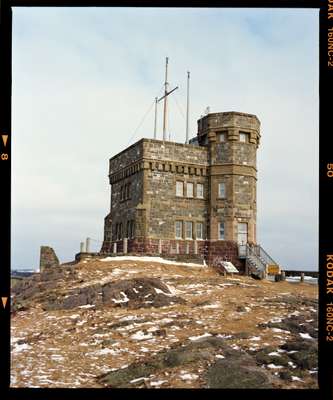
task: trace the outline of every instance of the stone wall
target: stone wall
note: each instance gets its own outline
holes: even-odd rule
[[[109,175],[113,175],[113,174],[122,172],[126,168],[133,165],[138,161],[142,160],[143,154],[143,138],[141,140],[135,143],[121,152],[116,155],[109,160]]]
[[[176,260],[177,256],[187,257],[187,263],[192,261],[198,262],[198,259],[205,260],[206,264],[217,267],[221,261],[231,261],[236,267],[240,273],[244,273],[245,269],[245,265],[243,261],[238,258],[238,245],[233,241],[212,241],[206,240],[196,241],[196,247],[197,253],[195,250],[195,241],[175,240],[161,240],[149,238],[128,239],[128,253],[138,255],[145,255],[160,256],[168,258],[171,256]],[[123,254],[123,241],[117,241],[117,254]],[[112,250],[108,253],[112,253],[113,247]]]
[[[143,151],[145,160],[150,160],[154,161],[159,160],[164,163],[168,161],[172,163],[178,163],[181,165],[185,165],[197,167],[203,166],[204,167],[208,165],[208,154],[207,149],[202,147],[184,144],[173,142],[164,142],[160,140],[147,139],[143,139]]]

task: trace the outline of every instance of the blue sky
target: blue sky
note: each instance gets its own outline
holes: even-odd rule
[[[318,11],[297,9],[225,9],[47,8],[13,8],[13,130],[12,262],[12,268],[38,267],[39,246],[44,244],[54,247],[61,261],[70,261],[79,249],[79,243],[88,236],[102,241],[103,219],[109,209],[108,159],[142,137],[153,137],[153,112],[149,113],[139,130],[133,135],[143,116],[161,90],[164,76],[164,61],[167,55],[170,60],[170,86],[180,86],[170,101],[169,127],[172,140],[184,143],[185,121],[186,70],[191,70],[191,98],[190,129],[191,137],[196,135],[196,122],[207,106],[214,112],[234,110],[256,114],[261,121],[262,139],[258,152],[258,240],[281,265],[288,268],[317,268],[318,208]],[[159,132],[160,138],[162,117],[159,113]],[[96,251],[101,243],[94,242]]]

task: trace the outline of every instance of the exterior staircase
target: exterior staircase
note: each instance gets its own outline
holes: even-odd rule
[[[240,259],[245,259],[245,268],[247,274],[259,279],[264,279],[269,274],[275,275],[281,273],[280,267],[263,248],[259,245],[252,245],[247,244],[243,245],[239,245],[238,251]]]

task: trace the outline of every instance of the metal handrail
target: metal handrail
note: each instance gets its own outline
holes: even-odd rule
[[[254,257],[258,263],[261,267],[264,272],[266,269],[266,265],[260,257],[254,251],[254,249],[247,244],[246,247],[247,257],[250,256]]]
[[[272,259],[272,258],[260,245],[256,245],[255,247],[259,254],[257,255],[260,257],[264,259],[267,264],[278,265],[278,263]]]

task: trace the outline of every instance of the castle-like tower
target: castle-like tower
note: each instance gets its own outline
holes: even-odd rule
[[[208,184],[209,189],[208,196],[209,206],[208,210],[209,238],[213,240],[218,240],[222,238],[240,243],[256,243],[256,183],[257,179],[256,154],[260,139],[260,123],[257,117],[253,115],[235,112],[226,112],[209,114],[198,121],[198,141],[200,145],[208,145],[209,161]]]
[[[104,240],[101,253],[130,252],[171,255],[176,254],[195,254],[204,258],[213,265],[222,260],[231,260],[241,271],[245,269],[244,261],[239,258],[238,244],[256,243],[256,153],[260,139],[260,122],[255,115],[236,112],[210,113],[199,120],[197,136],[191,140],[189,144],[183,144],[162,140],[142,139],[110,159],[109,168],[109,177],[112,188],[110,212],[105,219]]]

